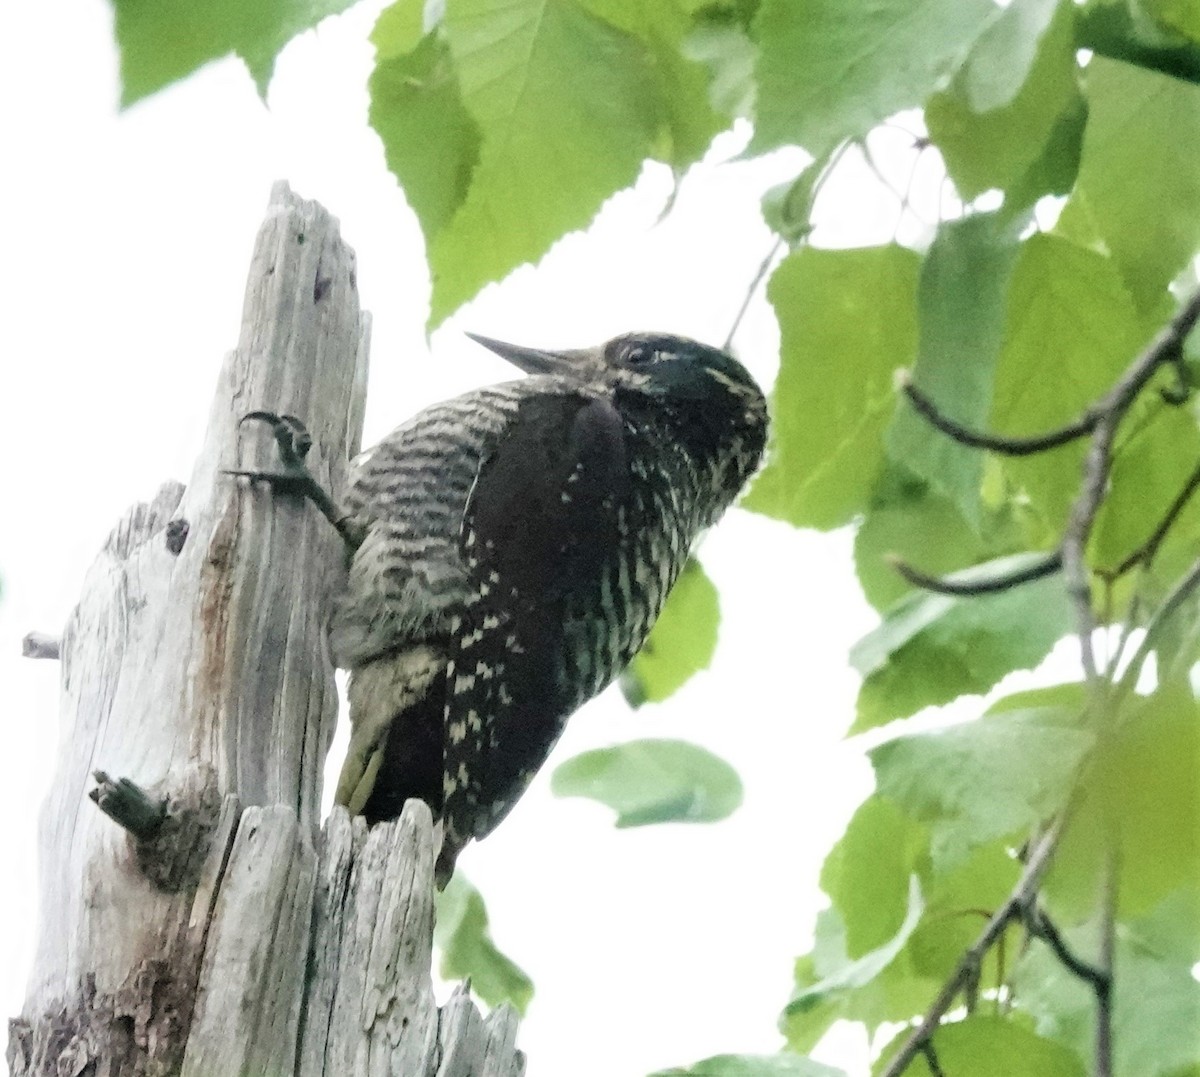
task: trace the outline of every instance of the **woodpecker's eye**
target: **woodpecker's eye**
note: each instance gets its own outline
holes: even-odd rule
[[[632,366],[643,365],[650,363],[654,356],[654,350],[643,344],[633,344],[628,346],[625,352],[624,359],[625,363]]]

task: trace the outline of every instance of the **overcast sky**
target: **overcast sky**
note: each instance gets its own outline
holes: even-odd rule
[[[221,62],[120,116],[108,4],[85,0],[69,5],[7,4],[0,33],[5,224],[0,276],[6,344],[0,366],[0,673],[6,723],[0,769],[0,838],[8,882],[0,893],[0,996],[4,1016],[18,1013],[35,935],[33,821],[52,770],[57,724],[57,664],[17,658],[25,631],[59,631],[107,531],[131,502],[151,497],[161,481],[189,475],[222,355],[236,343],[248,257],[275,178],[331,209],[358,255],[361,301],[375,315],[366,444],[425,404],[513,373],[461,335],[464,329],[530,344],[582,346],[635,327],[671,330],[720,344],[772,239],[757,215],[757,193],[799,169],[800,155],[728,165],[739,144],[725,139],[684,181],[668,217],[659,221],[673,184],[665,167],[649,166],[635,191],[613,198],[590,233],[562,241],[542,263],[491,289],[425,341],[428,286],[419,231],[365,121],[370,27],[379,4],[367,4],[293,43],[281,57],[267,110],[238,61]],[[719,826],[616,831],[600,806],[550,797],[547,767],[509,820],[459,862],[487,899],[497,942],[531,974],[538,992],[520,1034],[532,1077],[631,1077],[724,1051],[774,1051],[776,1017],[789,992],[791,960],[809,947],[820,861],[871,782],[860,746],[843,742],[857,686],[845,654],[874,621],[853,582],[849,535],[819,536],[734,511],[705,542],[701,557],[722,591],[722,641],[714,666],[667,704],[632,713],[612,690],[574,718],[552,761],[638,735],[686,736],[733,761],[746,783],[745,806]],[[864,181],[827,210],[821,241],[842,246],[891,238],[897,221],[896,199]],[[767,386],[777,365],[774,321],[760,296],[739,333],[735,350]],[[861,1061],[861,1043],[845,1036],[823,1053],[844,1066]]]

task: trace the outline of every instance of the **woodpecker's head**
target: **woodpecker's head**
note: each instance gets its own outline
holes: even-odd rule
[[[620,397],[643,396],[661,406],[687,409],[696,406],[734,413],[746,426],[766,428],[766,402],[760,389],[743,365],[723,351],[685,337],[665,333],[639,332],[620,335],[601,345],[589,348],[554,351],[520,346],[473,334],[466,334],[530,375],[553,375],[614,390]]]
[[[623,418],[635,428],[664,427],[670,439],[713,465],[714,494],[723,509],[757,469],[765,447],[767,428],[767,405],[761,390],[742,364],[723,351],[687,338],[666,333],[636,332],[619,336],[592,348],[553,351],[519,346],[472,334],[472,338],[531,375],[550,376],[608,395]]]

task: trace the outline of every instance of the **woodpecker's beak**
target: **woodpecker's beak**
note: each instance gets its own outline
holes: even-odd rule
[[[510,362],[527,374],[557,374],[584,377],[593,372],[587,368],[597,366],[597,358],[593,349],[582,349],[558,351],[549,351],[511,344],[481,335],[467,332],[468,337]]]

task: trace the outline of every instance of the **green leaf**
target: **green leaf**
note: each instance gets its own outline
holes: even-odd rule
[[[919,344],[912,381],[950,418],[976,430],[985,426],[991,407],[994,372],[1005,326],[1006,294],[1019,248],[1014,228],[995,214],[979,214],[942,224],[922,267],[918,289]],[[977,449],[961,445],[934,427],[907,405],[898,410],[886,437],[890,457],[946,495],[970,524],[978,526],[981,512],[980,491],[985,456]]]
[[[844,1071],[792,1054],[773,1055],[724,1055],[711,1057],[686,1068],[675,1068],[657,1072],[649,1077],[845,1077]]]
[[[680,740],[642,739],[612,747],[585,752],[559,765],[552,775],[551,788],[556,796],[582,796],[599,801],[617,812],[616,826],[624,828],[666,822],[696,823],[717,821],[727,817],[742,803],[742,785],[736,772],[730,765],[702,747]]]
[[[667,118],[647,49],[635,37],[619,30],[571,0],[515,0],[500,7],[488,0],[449,0],[443,28],[456,69],[462,103],[479,130],[481,145],[467,193],[453,219],[432,238],[428,251],[433,280],[431,325],[436,325],[487,283],[501,278],[517,265],[540,258],[552,243],[567,232],[587,225],[606,197],[635,180],[643,160],[655,150]]]
[[[1141,6],[1145,12],[1173,31],[1195,42],[1200,43],[1200,5],[1194,0],[1142,0]]]
[[[1043,193],[1068,191],[1077,169],[1086,111],[1079,87],[1074,38],[1074,6],[1057,0],[1014,0],[978,38],[967,61],[946,89],[931,96],[925,110],[930,136],[942,153],[951,176],[963,197],[970,200],[991,187],[1010,192],[1005,209],[1028,205]],[[1042,182],[1031,182],[1035,166],[1046,154],[1067,167],[1041,168],[1036,175]]]
[[[243,59],[254,78],[260,94],[265,96],[277,55],[292,37],[317,25],[323,18],[346,10],[355,0],[264,0],[252,4],[236,0],[194,0],[188,3],[155,3],[144,0],[113,0],[116,42],[120,51],[121,107],[127,107],[216,59],[235,53]]]
[[[906,915],[896,935],[881,946],[853,960],[846,955],[843,923],[836,910],[826,910],[818,916],[816,947],[812,956],[797,962],[796,987],[781,1017],[781,1025],[791,1045],[800,1051],[807,1050],[832,1022],[840,1017],[865,1020],[870,1024],[911,1015],[920,1005],[909,997],[896,1009],[888,1010],[887,986],[880,978],[900,953],[920,920],[924,906],[918,881],[914,877],[910,880]],[[860,1008],[865,1000],[880,1011],[870,1017]],[[877,982],[883,992],[861,993],[860,989]]]
[[[715,112],[722,116],[735,117],[750,117],[755,97],[754,67],[757,57],[757,50],[745,31],[733,19],[724,18],[719,10],[704,12],[708,17],[702,20],[683,42],[681,51],[685,57],[703,65],[709,73],[709,99]]]
[[[890,610],[880,626],[857,643],[851,652],[851,663],[865,678],[858,697],[857,718],[850,732],[856,733],[914,713],[924,707],[946,703],[964,694],[983,694],[1010,671],[1035,667],[1070,626],[1070,613],[1061,577],[1054,576],[989,595],[964,597],[920,592],[905,597]],[[1031,555],[1015,555],[954,574],[950,579],[968,583],[1020,568],[1031,561]]]
[[[476,994],[491,1007],[507,1002],[523,1015],[533,995],[534,987],[528,976],[509,958],[496,948],[490,934],[486,909],[481,895],[459,871],[454,874],[445,890],[435,895],[436,909],[434,940],[441,953],[439,973],[445,981],[469,978]]]
[[[398,6],[385,10],[375,30],[384,42],[368,84],[371,99],[369,120],[383,142],[388,169],[398,178],[425,236],[427,245],[434,243],[466,199],[480,151],[479,131],[460,99],[453,61],[444,40],[435,33],[423,39],[411,53],[385,54],[383,50],[399,44],[403,36],[393,27],[378,33]]]
[[[926,830],[901,813],[893,803],[873,795],[862,803],[852,817],[842,837],[827,856],[821,872],[821,887],[829,896],[843,923],[845,956],[855,960],[884,945],[898,934],[911,910],[912,879],[928,843]]]
[[[799,145],[818,157],[846,138],[861,136],[882,120],[905,108],[922,104],[944,76],[952,71],[996,10],[987,0],[810,0],[800,5],[791,0],[763,0],[754,26],[761,51],[757,67],[758,91],[752,153],[787,144]]]
[[[1079,1054],[1031,1031],[1015,1018],[976,1014],[963,1020],[942,1024],[934,1034],[933,1042],[938,1062],[944,1073],[974,1077],[1084,1077],[1086,1071]],[[906,1028],[884,1049],[872,1070],[873,1075],[882,1073],[899,1047],[912,1032]],[[925,1055],[919,1054],[904,1072],[915,1077],[931,1077],[931,1070]]]
[[[897,246],[835,251],[806,248],[791,253],[774,272],[767,290],[781,329],[781,369],[774,389],[772,439],[767,465],[744,500],[746,508],[799,525],[829,529],[845,524],[866,507],[883,457],[882,436],[895,406],[894,372],[914,361],[916,334],[914,311],[919,260],[912,252]]]
[[[1145,396],[1146,405],[1128,417],[1115,449],[1110,488],[1097,516],[1092,541],[1094,560],[1103,567],[1114,568],[1136,549],[1144,544],[1181,492],[1200,459],[1200,433],[1194,413],[1190,409],[1169,406],[1151,390]],[[1174,580],[1195,559],[1195,536],[1200,533],[1200,497],[1194,497],[1176,520],[1156,556],[1153,573],[1162,581]]]
[[[698,671],[708,668],[716,647],[720,612],[717,591],[699,563],[691,558],[671,591],[660,615],[644,645],[621,677],[621,689],[630,705],[635,707],[647,702],[661,702],[670,696]]]
[[[1077,419],[1084,409],[1106,392],[1137,355],[1148,335],[1113,260],[1054,235],[1031,236],[1022,246],[1009,290],[1006,334],[996,372],[990,430],[1015,436],[1045,433]],[[1078,494],[1085,442],[1078,441],[1053,451],[1000,461],[1004,473],[1029,499],[1031,509],[1041,516],[1049,542],[1058,542],[1071,503]]]
[[[1161,915],[1173,920],[1177,914],[1164,903],[1131,931],[1118,924],[1114,962],[1113,1020],[1114,1077],[1179,1077],[1179,1072],[1200,1062],[1200,986],[1192,972],[1192,959],[1162,952],[1142,934],[1149,928],[1151,937],[1163,934],[1152,926]],[[1034,1018],[1039,1034],[1061,1042],[1084,1058],[1091,1058],[1094,1047],[1095,997],[1089,986],[1070,973],[1045,946],[1033,946],[1026,952],[1015,969],[1013,996],[1018,1007]],[[1095,960],[1099,929],[1095,923],[1063,933],[1070,948],[1086,960]]]
[[[1074,705],[992,710],[976,721],[936,731],[897,738],[870,751],[879,794],[896,802],[908,815],[929,825],[931,832],[931,853],[935,870],[939,873],[961,865],[974,849],[1001,838],[1019,842],[1029,830],[1062,807],[1070,791],[1073,776],[1092,743],[1092,736],[1077,726],[1083,698],[1078,698]]]
[[[927,908],[922,921],[910,939],[906,951],[913,972],[933,983],[944,983],[952,974],[964,954],[977,940],[990,912],[1007,900],[1017,882],[1022,867],[1003,841],[977,847],[959,866],[936,877],[926,872]],[[981,985],[998,983],[1007,975],[1004,948],[997,945],[984,959],[979,975]],[[1006,937],[1015,943],[1022,938],[1023,927],[1013,924]]]
[[[839,146],[809,163],[794,180],[787,181],[769,189],[762,198],[762,215],[768,226],[791,245],[795,246],[808,237],[812,230],[811,216],[816,197],[838,155]]]
[[[1200,83],[1200,49],[1191,41],[1167,30],[1145,15],[1145,0],[1136,4],[1125,0],[1089,0],[1079,12],[1077,46],[1094,51],[1099,56],[1121,61],[1192,83]]]
[[[1088,67],[1089,116],[1078,182],[1057,226],[1060,232],[1090,240],[1094,233],[1112,256],[1131,295],[1143,311],[1155,307],[1167,286],[1200,246],[1200,156],[1194,149],[1200,142],[1200,87],[1124,64],[1097,58]]]
[[[1111,840],[1116,842],[1120,863],[1117,896],[1121,916],[1136,916],[1147,912],[1168,894],[1200,877],[1200,708],[1186,685],[1133,701],[1113,731],[1101,743],[1045,884],[1055,910],[1074,920],[1091,913],[1101,891],[1100,880]]]
[[[996,509],[988,510],[978,532],[968,524],[959,510],[947,499],[894,463],[884,468],[864,520],[856,532],[854,552],[856,571],[867,600],[878,610],[885,610],[914,589],[896,570],[890,560],[895,556],[933,575],[942,575],[963,567],[1029,548],[1029,539],[1021,526],[1019,507],[1006,503]]]
[[[711,71],[699,58],[691,55],[686,44],[695,26],[693,4],[687,0],[655,0],[654,4],[639,0],[582,0],[589,10],[615,27],[637,38],[647,50],[651,77],[663,124],[653,155],[673,166],[677,172],[698,160],[707,149],[713,137],[731,121],[733,114],[719,107],[718,98],[710,92]]]
[[[381,12],[370,34],[370,40],[376,51],[376,62],[412,52],[425,34],[425,0],[397,0]]]

